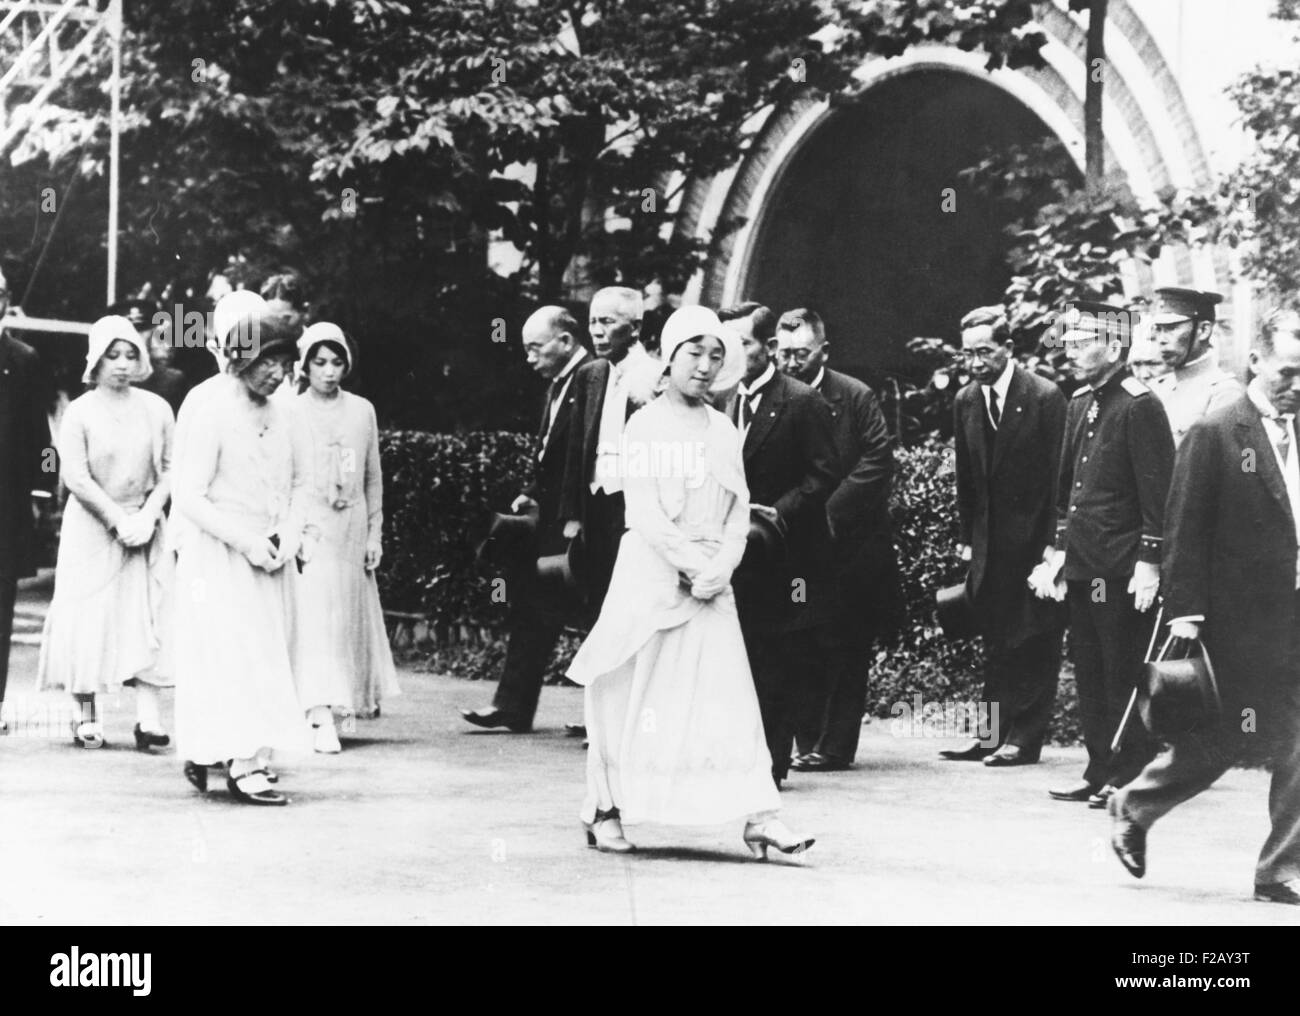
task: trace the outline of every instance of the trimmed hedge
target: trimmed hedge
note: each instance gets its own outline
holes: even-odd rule
[[[421,656],[421,666],[474,679],[498,679],[504,654],[503,627],[506,605],[493,599],[495,572],[477,566],[474,556],[491,510],[504,510],[533,475],[532,438],[507,432],[477,432],[459,435],[401,431],[381,434],[381,454],[385,476],[385,555],[379,578],[387,610],[426,615],[437,647]],[[976,701],[982,684],[982,654],[978,640],[952,642],[942,637],[933,608],[934,590],[959,581],[965,569],[955,554],[958,531],[952,446],[931,437],[920,444],[897,451],[898,469],[892,504],[907,620],[895,640],[878,648],[871,668],[870,715],[889,719],[894,703],[912,703],[917,693],[926,701]],[[1076,743],[1079,738],[1072,674],[1065,667],[1053,725],[1054,741]],[[566,636],[552,657],[547,680],[559,682],[579,639]]]

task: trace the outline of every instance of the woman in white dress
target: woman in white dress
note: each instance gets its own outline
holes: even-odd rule
[[[96,696],[134,685],[137,706],[136,747],[143,751],[170,744],[160,717],[159,688],[170,686],[169,676],[159,672],[163,605],[170,586],[170,556],[163,549],[163,510],[169,496],[169,469],[173,424],[172,410],[161,397],[131,386],[152,373],[147,349],[130,321],[117,315],[96,320],[89,334],[86,369],[81,380],[93,386],[70,404],[61,422],[58,442],[62,479],[69,492],[61,528],[52,601],[46,619],[38,668],[37,689],[70,691],[77,703],[72,740],[81,748],[103,747],[105,741]]]
[[[310,455],[296,415],[271,398],[296,357],[293,340],[262,323],[258,348],[252,357],[233,347],[227,350],[227,384],[211,387],[202,399],[181,407],[186,434],[183,459],[177,462],[174,484],[174,510],[187,518],[190,529],[178,551],[174,613],[177,742],[187,778],[200,792],[207,789],[208,766],[228,764],[228,789],[238,802],[282,806],[288,799],[270,785],[279,779],[259,758],[274,750],[311,752],[311,737],[298,703],[290,663],[291,601],[285,568],[299,556],[311,486]]]
[[[780,804],[729,579],[744,553],[749,526],[749,507],[739,435],[732,423],[708,404],[708,394],[735,385],[745,365],[740,339],[704,307],[686,307],[668,317],[660,344],[668,380],[664,393],[629,419],[621,453],[627,525],[601,615],[568,669],[568,677],[586,687],[587,791],[581,814],[591,847],[621,853],[634,849],[624,836],[621,821],[714,825],[745,815],[744,843],[761,858],[770,846],[791,854],[804,851],[814,841],[796,836],[776,817]]]
[[[341,389],[341,382],[352,370],[353,350],[340,328],[329,322],[319,322],[306,329],[298,342],[300,372],[307,386],[296,402],[311,443],[314,481],[309,514],[318,538],[300,575],[294,575],[295,622],[293,636],[293,663],[300,701],[308,713],[317,752],[334,753],[341,750],[333,714],[378,716],[381,700],[399,693],[375,576],[382,554],[383,491],[376,414],[370,401]]]

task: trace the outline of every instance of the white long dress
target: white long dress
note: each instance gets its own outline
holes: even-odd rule
[[[372,403],[347,391],[330,400],[316,399],[308,390],[294,400],[293,410],[301,416],[311,445],[314,481],[310,497],[309,520],[318,528],[320,539],[309,562],[289,576],[294,587],[295,619],[292,643],[292,659],[302,708],[326,705],[371,716],[382,700],[400,693],[383,617],[375,573],[364,568],[367,542],[380,540],[382,525],[382,485],[377,422]]]
[[[169,669],[161,657],[164,629],[164,610],[171,583],[171,560],[164,548],[164,525],[161,519],[149,544],[127,549],[110,533],[107,520],[119,509],[137,511],[168,473],[173,427],[172,413],[165,400],[151,393],[132,389],[119,401],[93,388],[70,403],[60,424],[59,448],[62,476],[70,492],[64,511],[57,558],[54,592],[46,620],[38,668],[37,690],[88,694],[112,692],[129,682],[140,681],[159,686],[170,686]]]
[[[597,622],[571,664],[567,676],[586,687],[585,714],[590,745],[587,757],[587,791],[580,817],[591,823],[597,809],[619,808],[624,823],[715,824],[779,809],[759,707],[730,586],[712,600],[695,599],[681,577],[707,573],[728,579],[743,555],[750,521],[739,434],[727,418],[709,407],[698,430],[679,408],[661,397],[633,415],[627,425],[623,450],[626,525],[609,590]]]
[[[305,439],[293,415],[271,401],[261,425],[253,417],[236,381],[205,391],[203,399],[183,404],[184,458],[177,461],[173,490],[175,510],[188,518],[189,526],[178,552],[174,614],[177,747],[181,757],[202,764],[252,757],[266,749],[311,752],[311,734],[295,691],[288,650],[292,609],[285,569],[269,572],[253,567],[238,548],[277,532],[301,531],[311,480],[310,462]]]

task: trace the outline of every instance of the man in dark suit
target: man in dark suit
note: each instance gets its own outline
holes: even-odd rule
[[[5,333],[3,325],[10,301],[6,279],[0,273],[0,710],[4,701],[18,579],[35,573],[35,542],[32,491],[42,486],[44,452],[50,445],[48,426],[41,402],[43,387],[39,381],[39,363],[35,350]],[[6,731],[0,712],[0,734]]]
[[[1118,753],[1109,749],[1142,667],[1153,618],[1150,613],[1159,589],[1165,506],[1174,458],[1172,431],[1159,399],[1125,368],[1135,315],[1123,309],[1099,303],[1079,301],[1062,314],[1059,338],[1073,373],[1084,384],[1069,402],[1058,489],[1058,537],[1029,579],[1039,597],[1068,600],[1071,646],[1088,764],[1079,783],[1048,791],[1053,798],[1104,807],[1111,793],[1137,775],[1156,752],[1142,724],[1129,723]]]
[[[782,534],[785,559],[755,572],[738,572],[733,582],[740,621],[759,700],[777,786],[787,776],[793,750],[797,684],[824,667],[824,633],[817,629],[834,619],[836,591],[832,575],[825,505],[839,478],[832,422],[826,402],[808,386],[777,371],[772,358],[776,350],[775,317],[769,309],[753,302],[720,311],[719,316],[743,337],[747,370],[734,402],[733,417],[743,436],[743,459],[753,513],[763,516]]]
[[[1202,639],[1216,672],[1224,710],[1218,721],[1177,742],[1111,798],[1112,844],[1123,865],[1138,878],[1145,874],[1146,830],[1171,809],[1211,786],[1233,764],[1244,757],[1271,760],[1269,803],[1271,830],[1259,856],[1255,876],[1256,900],[1300,905],[1300,458],[1295,416],[1300,410],[1300,313],[1280,310],[1266,320],[1249,359],[1255,376],[1244,396],[1193,424],[1180,447],[1168,503],[1169,532],[1164,554],[1166,609],[1175,638]]]
[[[569,432],[574,423],[572,383],[579,368],[592,359],[580,341],[578,321],[562,306],[546,306],[533,313],[523,325],[522,342],[530,367],[550,382],[543,403],[538,430],[537,466],[532,483],[516,498],[510,509],[516,513],[536,513],[535,542],[524,557],[523,565],[508,577],[510,608],[507,651],[502,674],[490,711],[462,710],[462,717],[478,727],[504,727],[515,732],[531,731],[548,659],[574,610],[540,588],[535,567],[538,557],[563,550],[559,504]]]
[[[875,393],[863,382],[828,368],[829,347],[823,321],[813,310],[797,309],[784,313],[776,325],[777,357],[783,372],[819,391],[831,411],[839,481],[827,499],[826,512],[832,575],[837,594],[831,604],[832,620],[811,630],[825,669],[811,668],[800,683],[794,769],[802,771],[831,771],[849,768],[856,755],[866,702],[870,653],[874,637],[888,629],[900,597],[888,497],[894,469],[891,439]]]
[[[619,448],[627,417],[651,398],[660,367],[639,341],[643,302],[639,291],[624,287],[608,287],[595,293],[590,306],[589,331],[597,358],[577,370],[572,387],[574,422],[567,436],[559,509],[566,539],[583,536],[588,573],[585,579],[588,607],[592,620],[598,614],[610,581],[625,523]]]
[[[972,381],[957,394],[953,407],[961,558],[970,562],[966,593],[983,631],[985,655],[983,701],[995,721],[996,745],[977,740],[968,749],[940,752],[947,760],[982,761],[990,767],[1037,763],[1051,717],[1059,676],[1064,618],[1060,604],[1035,597],[1025,583],[1056,531],[1056,489],[1067,403],[1058,386],[1017,366],[1004,309],[993,305],[972,310],[960,321],[963,358]]]

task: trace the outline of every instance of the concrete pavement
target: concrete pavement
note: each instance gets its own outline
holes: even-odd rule
[[[561,728],[581,715],[580,689],[546,688],[535,735],[480,732],[461,721],[457,709],[487,704],[491,685],[404,670],[404,695],[385,704],[382,719],[358,722],[341,755],[281,760],[282,786],[294,799],[286,809],[264,809],[232,804],[216,772],[211,792],[201,797],[183,780],[175,750],[154,757],[134,751],[132,693],[106,704],[107,750],[75,750],[61,717],[66,698],[33,696],[36,645],[17,644],[6,710],[14,732],[0,743],[0,924],[433,924],[558,923],[1251,924],[1300,924],[1300,909],[1251,902],[1253,859],[1267,832],[1267,774],[1238,771],[1164,820],[1152,833],[1148,877],[1131,879],[1109,852],[1105,814],[1047,798],[1046,786],[1072,780],[1083,767],[1081,749],[1047,749],[1039,766],[997,771],[936,758],[951,741],[891,735],[888,720],[868,725],[854,771],[793,775],[783,799],[788,823],[819,838],[803,861],[753,862],[740,841],[740,821],[710,828],[628,827],[639,853],[623,858],[587,849],[576,817],[583,790],[583,751]]]

